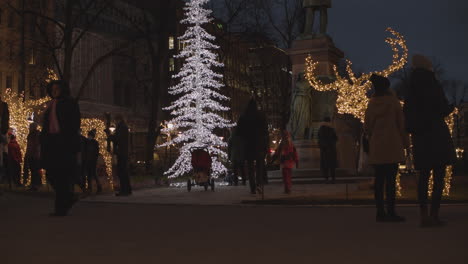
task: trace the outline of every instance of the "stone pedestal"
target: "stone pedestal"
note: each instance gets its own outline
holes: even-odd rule
[[[320,80],[325,83],[333,81],[334,77],[333,68],[344,56],[343,52],[335,46],[332,40],[329,36],[324,35],[324,36],[318,38],[300,39],[294,41],[291,49],[287,51],[287,52],[291,59],[293,80],[298,80],[297,79],[298,74],[305,72],[305,61],[308,56],[311,55],[314,61],[318,62],[316,73]],[[312,90],[312,127],[315,133],[316,133],[320,122],[326,117],[332,117],[336,110],[335,106],[336,98],[336,92],[319,92],[315,90]],[[292,90],[295,86],[295,81],[292,81]]]
[[[319,148],[317,144],[311,140],[295,140],[294,144],[298,153],[299,159],[299,165],[301,170],[315,169],[320,167],[320,152]]]
[[[292,73],[293,75],[292,90],[296,85],[297,76],[305,71],[305,60],[310,54],[314,61],[318,62],[317,68],[315,73],[322,82],[326,83],[334,80],[334,74],[333,67],[338,64],[339,60],[343,58],[344,54],[340,49],[336,48],[331,38],[327,36],[323,36],[318,38],[300,39],[294,41],[291,49],[287,51],[292,63]],[[305,140],[295,141],[296,147],[298,149],[301,169],[316,169],[320,167],[320,152],[317,143],[317,132],[321,122],[326,117],[333,118],[336,112],[336,92],[320,92],[312,89],[312,120],[311,129],[312,127],[313,140]],[[339,128],[337,132],[339,138],[338,151],[339,166],[344,168],[348,171],[353,172],[356,156],[354,149],[353,140],[348,135],[348,130]]]
[[[292,48],[287,51],[292,63],[292,72],[294,80],[299,73],[304,72],[306,58],[310,55],[312,56],[313,60],[318,62],[316,72],[319,77],[331,80],[334,77],[333,72],[333,66],[338,64],[340,59],[344,58],[344,53],[340,49],[336,48],[331,38],[327,36],[324,36],[319,38],[303,39],[295,40],[293,43]],[[294,81],[292,85],[294,89]]]

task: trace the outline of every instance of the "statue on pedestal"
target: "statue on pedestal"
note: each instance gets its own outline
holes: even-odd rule
[[[310,35],[314,37],[315,33],[313,29],[315,17],[315,14],[318,10],[320,13],[320,32],[319,30],[320,35],[324,35],[327,33],[328,19],[328,8],[331,8],[331,0],[303,0],[303,6],[306,10],[306,17],[303,35]]]
[[[291,114],[289,125],[293,139],[297,140],[304,139],[309,139],[309,132],[311,124],[312,118],[312,99],[311,92],[312,88],[309,83],[304,77],[304,73],[300,73],[295,83],[295,87],[293,91],[292,97]]]

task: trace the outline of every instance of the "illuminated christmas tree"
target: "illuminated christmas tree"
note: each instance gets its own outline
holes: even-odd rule
[[[217,67],[223,67],[223,64],[217,61],[217,55],[212,51],[220,47],[213,44],[215,37],[209,34],[202,26],[210,22],[211,11],[203,7],[209,0],[192,0],[187,2],[184,9],[186,18],[180,22],[188,25],[185,34],[179,38],[185,47],[176,58],[184,59],[184,63],[179,73],[172,77],[180,82],[169,89],[169,93],[179,97],[170,106],[164,109],[171,111],[173,119],[169,121],[173,126],[162,131],[166,133],[176,130],[180,131],[177,137],[173,138],[160,146],[168,146],[174,144],[180,146],[180,154],[174,164],[166,173],[170,178],[181,176],[188,173],[192,170],[191,161],[191,150],[198,148],[206,148],[212,157],[213,176],[223,173],[227,170],[220,160],[226,158],[226,153],[220,149],[227,145],[222,139],[214,134],[213,130],[220,128],[227,128],[232,126],[230,122],[219,115],[219,113],[230,109],[220,103],[230,99],[219,92],[223,85],[220,81],[223,76],[213,71]]]

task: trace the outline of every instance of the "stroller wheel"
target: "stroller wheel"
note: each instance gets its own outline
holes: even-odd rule
[[[192,184],[190,179],[188,180],[187,181],[187,189],[189,193],[191,190]]]

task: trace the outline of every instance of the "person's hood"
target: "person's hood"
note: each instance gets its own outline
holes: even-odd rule
[[[47,86],[47,93],[52,99],[52,92],[51,94],[52,86],[56,84],[60,87],[61,91],[61,95],[60,98],[69,97],[71,96],[71,91],[67,82],[60,80],[53,80],[55,81],[51,81]]]
[[[389,113],[400,103],[396,97],[395,95],[389,94],[390,95],[379,96],[375,96],[370,99],[369,106],[372,110],[370,114],[373,115],[385,115]]]
[[[321,126],[333,128],[333,126],[331,122],[321,122],[320,125]]]

